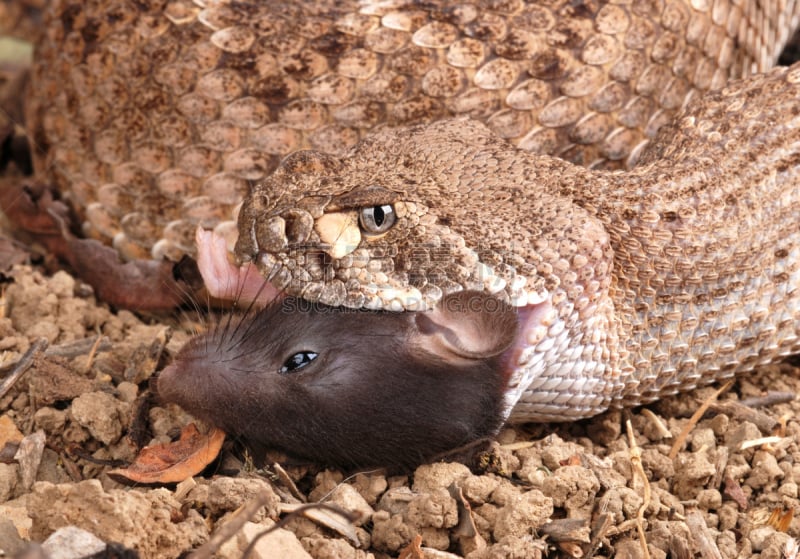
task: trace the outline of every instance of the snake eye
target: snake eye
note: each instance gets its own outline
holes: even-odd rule
[[[290,356],[279,370],[280,374],[287,374],[298,370],[309,364],[318,357],[318,353],[311,351],[301,351]]]
[[[367,235],[379,235],[388,231],[394,224],[396,220],[396,214],[393,206],[388,204],[383,205],[367,207],[361,209],[359,213],[359,220],[361,227]]]

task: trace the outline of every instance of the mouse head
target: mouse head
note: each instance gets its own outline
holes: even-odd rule
[[[504,395],[508,380],[502,357],[515,338],[518,314],[512,307],[479,292],[462,292],[448,296],[432,311],[409,313],[347,310],[288,298],[272,304],[256,314],[216,328],[190,341],[154,382],[161,400],[177,403],[192,414],[248,441],[282,449],[292,455],[338,466],[413,466],[432,456],[495,433],[503,422],[505,411]]]

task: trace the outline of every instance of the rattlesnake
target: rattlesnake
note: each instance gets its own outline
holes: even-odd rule
[[[421,307],[434,304],[444,291],[476,285],[528,306],[530,336],[517,347],[519,368],[511,404],[525,392],[511,419],[562,419],[589,415],[621,402],[636,403],[752,366],[796,349],[798,301],[792,287],[798,281],[797,212],[797,69],[744,85],[696,106],[669,130],[678,140],[652,142],[658,131],[693,100],[737,77],[766,71],[800,17],[794,2],[764,9],[756,2],[640,2],[621,4],[495,0],[454,6],[443,2],[294,2],[289,5],[187,2],[98,2],[55,2],[37,52],[28,115],[38,171],[54,180],[82,219],[85,235],[110,242],[126,258],[174,258],[193,253],[196,227],[216,227],[231,250],[237,234],[232,221],[252,183],[260,184],[241,211],[239,257],[254,258],[256,241],[278,255],[258,263],[282,288],[333,304]],[[353,231],[354,207],[391,206],[402,225],[416,219],[416,246],[402,243],[395,226],[377,252],[359,236],[360,252],[338,246],[332,227]],[[374,127],[433,121],[460,114],[485,121],[490,129],[465,119],[373,135]],[[308,147],[340,156],[364,137],[369,138],[342,162],[308,153],[288,158],[275,176],[268,176],[285,154]],[[454,259],[426,269],[414,251],[435,247]],[[334,259],[300,257],[282,243],[287,235]],[[310,234],[325,204],[341,217],[330,218]],[[519,151],[498,137],[529,150],[557,155],[564,159],[539,158]],[[335,197],[355,187],[374,187],[343,201]],[[758,165],[728,156],[740,149]],[[370,256],[359,277],[353,261]],[[778,108],[761,112],[776,91]],[[525,224],[532,213],[543,219],[535,228]],[[601,170],[633,166],[627,174]],[[513,177],[515,193],[501,181]]]

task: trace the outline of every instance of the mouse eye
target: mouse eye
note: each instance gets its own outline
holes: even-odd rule
[[[293,372],[302,368],[311,363],[319,355],[315,352],[311,351],[302,351],[292,355],[292,356],[288,358],[279,371],[282,374]]]
[[[361,208],[359,215],[359,220],[361,227],[367,235],[379,235],[385,233],[394,225],[396,218],[396,214],[393,206],[389,204]]]

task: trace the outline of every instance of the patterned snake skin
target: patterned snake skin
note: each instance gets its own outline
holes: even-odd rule
[[[196,227],[217,228],[232,251],[237,237],[234,219],[242,211],[239,257],[256,258],[264,271],[274,275],[283,266],[282,286],[328,303],[393,307],[385,289],[416,287],[430,305],[444,292],[471,283],[480,244],[484,288],[503,292],[532,315],[517,356],[513,419],[561,419],[591,415],[611,405],[649,401],[665,393],[747,369],[797,348],[798,284],[797,177],[797,70],[736,86],[721,97],[708,96],[734,78],[765,72],[772,64],[800,18],[798,4],[697,0],[624,3],[503,0],[456,4],[445,2],[124,2],[53,2],[36,55],[27,119],[37,152],[36,172],[55,181],[83,220],[84,234],[110,243],[126,258],[171,258],[193,253]],[[400,217],[428,215],[416,246],[447,237],[473,261],[441,280],[397,274],[400,260],[415,261],[398,245],[377,255],[364,240],[367,260],[383,259],[365,278],[354,275],[348,253],[332,269],[287,250],[274,237],[297,235],[275,224],[293,211],[305,228],[326,213],[388,203],[401,205]],[[304,147],[340,156],[369,135],[376,139],[352,152],[338,168],[323,156],[290,157],[274,177],[267,179],[285,156]],[[376,127],[438,121],[455,115],[485,122],[458,120],[406,132],[373,134]],[[300,285],[332,273],[349,288],[326,295]],[[391,190],[392,197],[371,192],[329,205],[355,187],[376,184]],[[502,178],[514,179],[533,202],[522,208],[501,183]],[[659,137],[658,131],[688,105],[690,114]],[[368,303],[356,297],[367,288],[385,291]],[[538,158],[512,148],[498,137],[531,152],[562,158]],[[430,177],[440,178],[436,188],[419,188]],[[406,177],[396,173],[397,166],[410,165]],[[529,225],[530,214],[549,218]],[[258,184],[243,210],[240,202]]]

